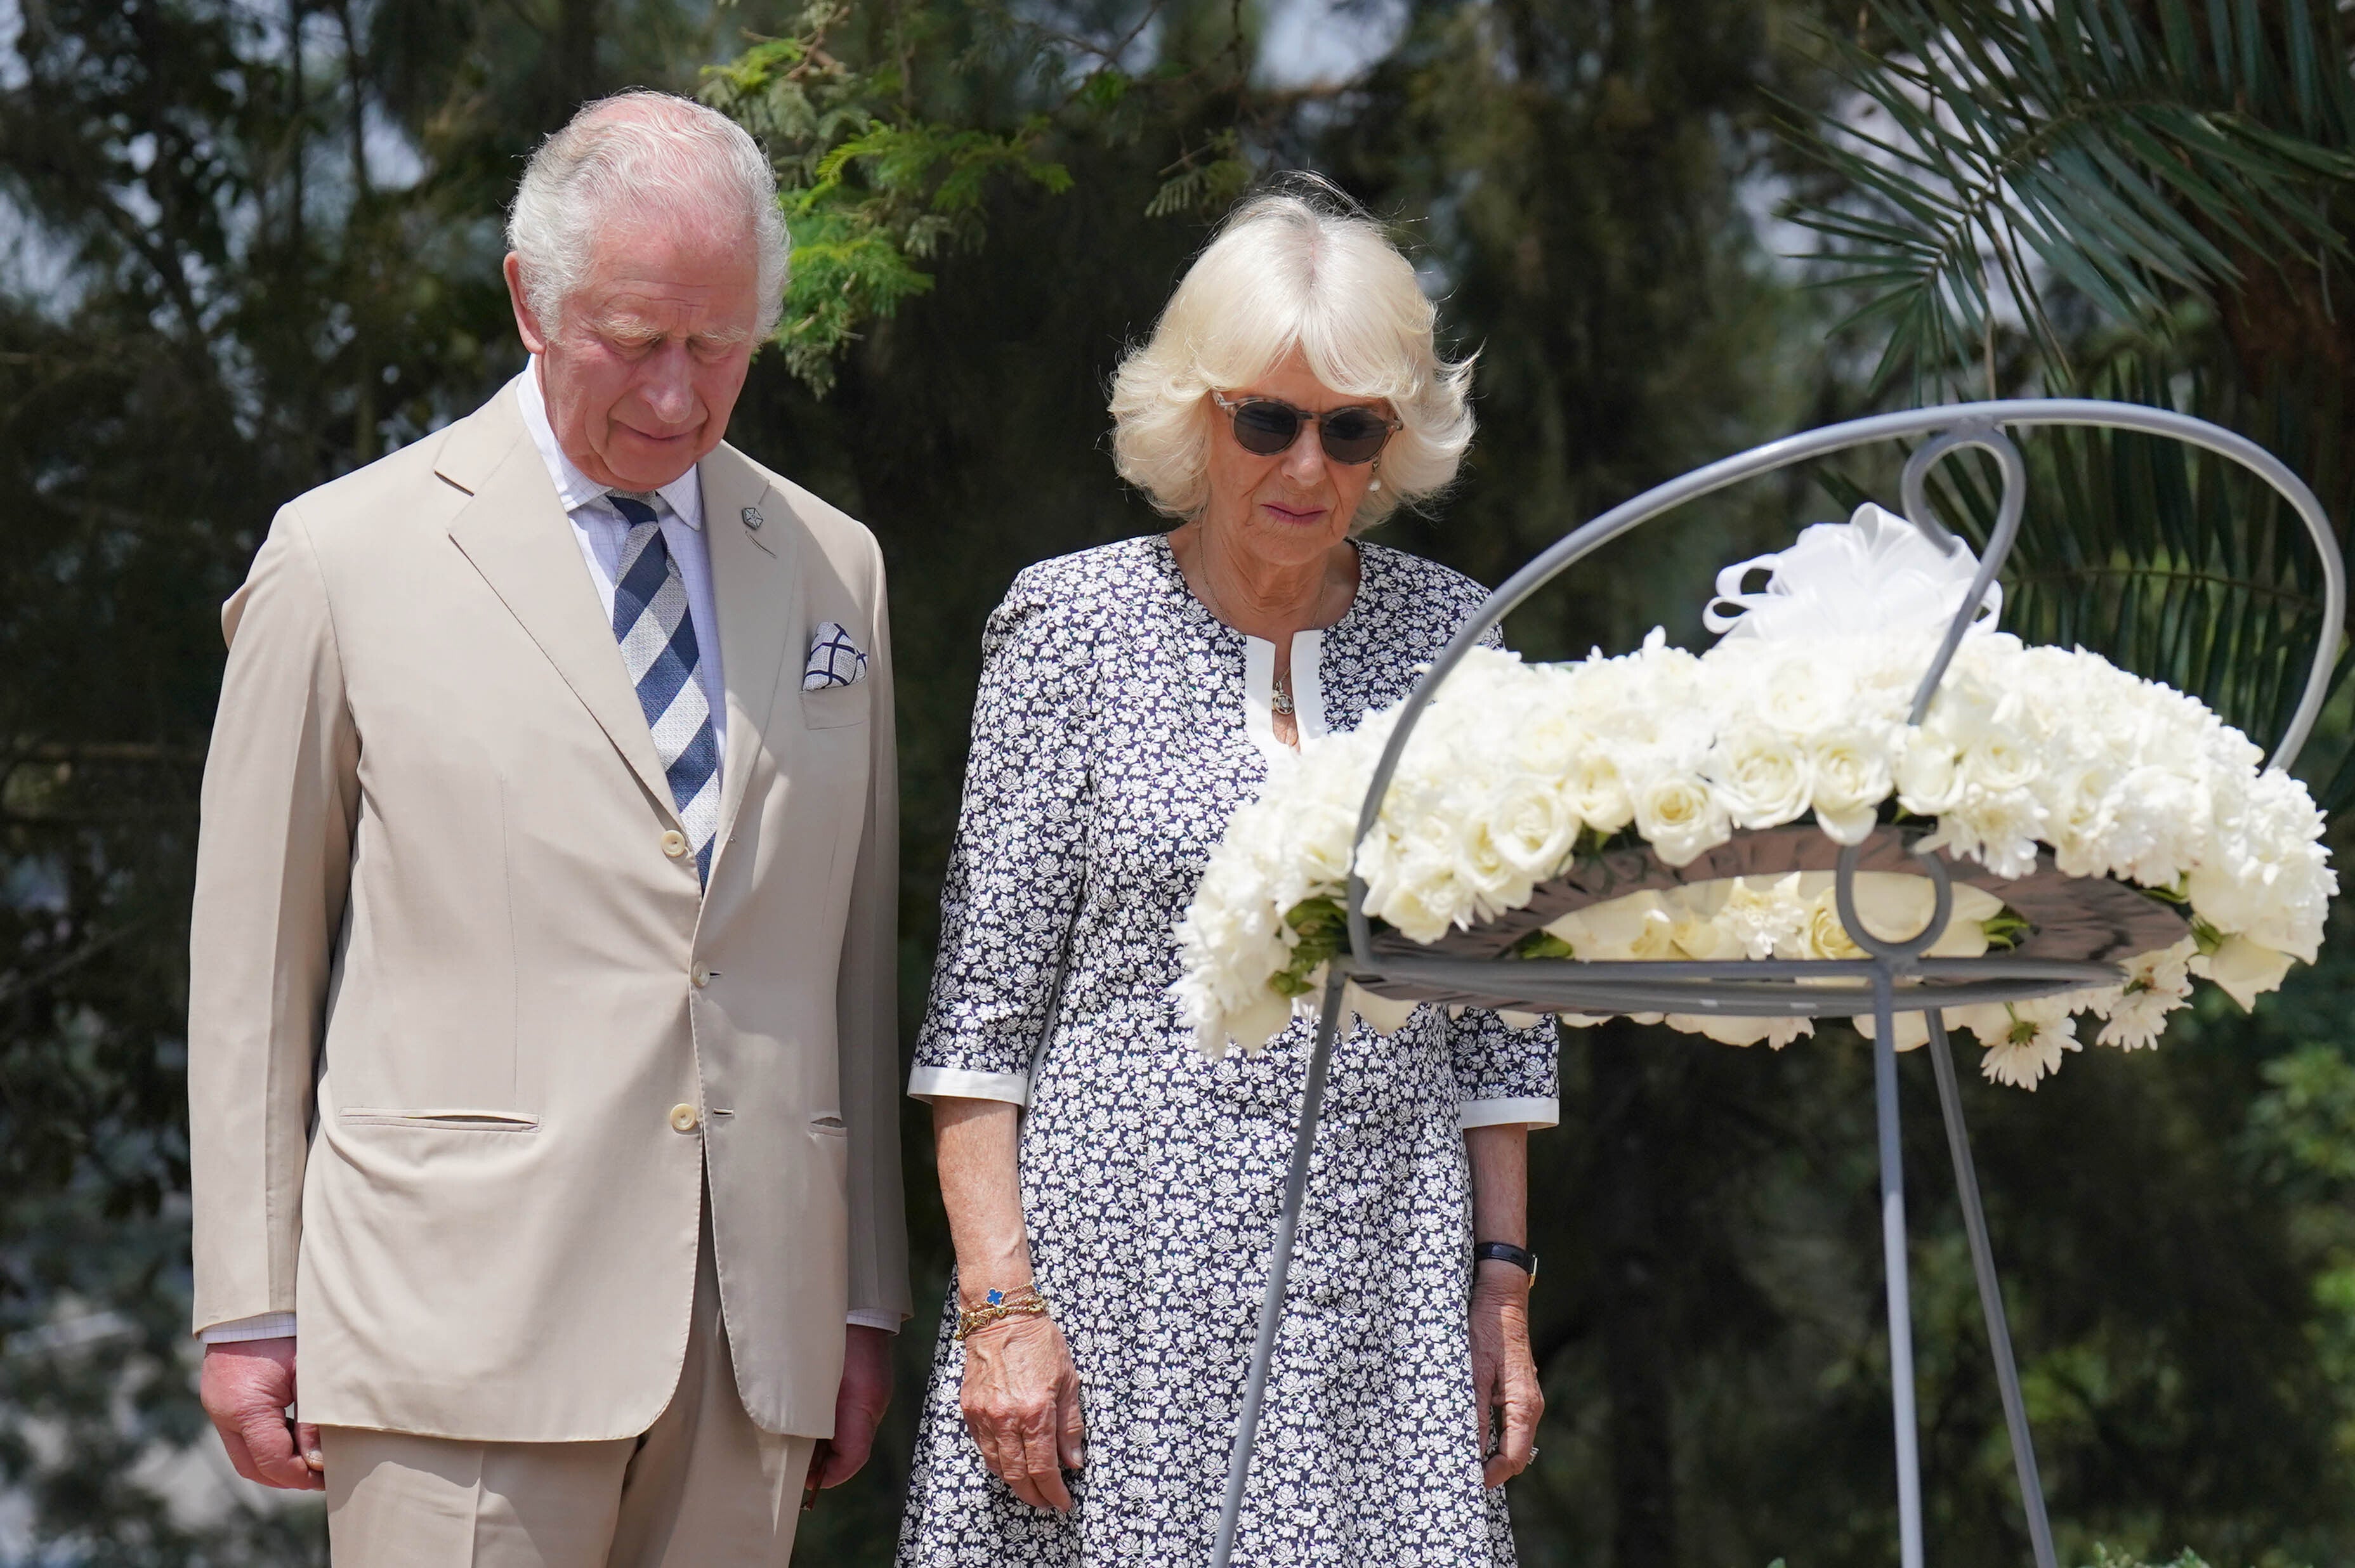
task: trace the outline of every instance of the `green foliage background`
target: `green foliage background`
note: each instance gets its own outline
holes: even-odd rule
[[[1457,495],[1383,535],[1493,582],[1575,523],[1644,486],[1771,435],[1911,398],[2069,386],[2173,400],[2251,431],[2310,475],[2343,518],[2347,377],[2344,50],[2319,7],[2215,0],[2183,44],[2176,0],[2074,7],[1754,0],[1102,0],[707,5],[701,0],[22,0],[0,29],[0,1553],[43,1563],[296,1563],[323,1558],[316,1512],[189,1484],[170,1457],[203,1435],[188,1387],[181,1021],[195,792],[222,656],[215,616],[278,502],[469,411],[521,364],[497,283],[498,218],[526,152],[586,96],[634,82],[702,92],[761,133],[778,162],[800,251],[782,339],[757,362],[731,437],[876,527],[892,568],[905,776],[904,1017],[920,1008],[985,614],[1022,564],[1157,525],[1109,473],[1103,382],[1232,195],[1266,170],[1317,167],[1398,224],[1461,347],[1478,347],[1481,435]],[[2340,1562],[2355,1550],[2355,1050],[2347,934],[2254,1019],[2209,1003],[2153,1057],[2088,1051],[2034,1096],[1966,1085],[2053,1507],[2070,1559],[2194,1548],[2217,1565]],[[1524,1561],[1633,1568],[1882,1563],[1893,1531],[1866,1055],[1840,1030],[1773,1055],[1614,1025],[1568,1038],[1561,1128],[1536,1139],[1539,1347],[1551,1405],[1540,1463],[1512,1493]],[[2048,443],[2012,602],[2040,635],[2088,640],[2204,691],[2260,733],[2282,704],[2278,650],[2314,635],[2310,570],[2213,475],[2152,476],[2150,455]],[[1942,1561],[2027,1560],[1924,1062],[1904,1063],[1932,1535]],[[1508,628],[1540,656],[1627,645],[1656,622],[1692,641],[1710,575],[1894,473],[1869,464],[1734,492],[1608,550]],[[805,1562],[885,1563],[947,1251],[919,1118],[907,1136],[920,1295],[884,1453],[805,1529]],[[1312,33],[1373,42],[1329,80],[1270,53],[1295,8]],[[2069,178],[2032,266],[1998,243]],[[2221,208],[2184,185],[2200,156],[2242,160]],[[1791,209],[1860,265],[1802,269],[1775,253],[1813,244]],[[1914,110],[1985,103],[1967,145]],[[1851,132],[1923,163],[1893,187]],[[2322,785],[2348,748],[2343,701],[2317,748]],[[2052,59],[2094,16],[2108,52]],[[2162,140],[2105,162],[2121,123]]]

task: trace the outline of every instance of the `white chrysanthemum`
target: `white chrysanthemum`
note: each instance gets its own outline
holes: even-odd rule
[[[2032,1091],[2042,1078],[2058,1071],[2064,1054],[2080,1050],[2067,997],[2026,1001],[1999,1008],[1966,1009],[1973,1014],[1994,1012],[2009,1015],[2009,1025],[1996,1029],[1996,1038],[1990,1040],[1987,1024],[1974,1019],[1973,1029],[1986,1048],[1981,1061],[1981,1072],[1990,1081]]]
[[[2127,978],[2122,986],[2098,995],[2091,1009],[2105,1021],[2096,1043],[2130,1051],[2154,1046],[2169,1015],[2187,1004],[2192,988],[2189,965],[2197,952],[2195,941],[2188,937],[2172,947],[2138,955],[2126,965]]]

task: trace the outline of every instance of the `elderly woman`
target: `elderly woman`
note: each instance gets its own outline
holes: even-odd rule
[[[1432,304],[1376,225],[1315,187],[1247,201],[1189,270],[1150,339],[1120,367],[1112,403],[1118,469],[1178,526],[1025,570],[988,624],[959,834],[943,896],[940,956],[910,1092],[933,1103],[941,1179],[957,1260],[911,1480],[899,1561],[910,1566],[1208,1563],[1313,1035],[1298,1021],[1253,1057],[1203,1058],[1169,991],[1179,969],[1174,930],[1227,823],[1293,748],[1400,699],[1486,596],[1457,573],[1357,538],[1391,510],[1446,486],[1469,443],[1468,367],[1438,357]],[[1355,1024],[1337,1045],[1236,1562],[1492,1565],[1513,1560],[1500,1484],[1527,1466],[1541,1402],[1526,1334],[1525,1132],[1556,1119],[1551,1029],[1511,1030],[1490,1014],[1424,1007],[1388,1036]]]

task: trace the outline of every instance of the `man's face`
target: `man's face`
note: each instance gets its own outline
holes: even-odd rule
[[[519,257],[510,252],[504,263],[520,336],[539,360],[543,396],[557,441],[571,462],[596,485],[649,492],[677,479],[719,443],[746,376],[759,315],[756,246],[748,224],[732,231],[655,214],[617,225],[597,240],[583,282],[560,305],[556,322],[542,322],[526,299]]]

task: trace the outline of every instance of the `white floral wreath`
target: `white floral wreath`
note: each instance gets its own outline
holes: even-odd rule
[[[2000,878],[2027,876],[2044,846],[2064,874],[2119,879],[2189,909],[2190,936],[2132,957],[2123,984],[2018,1004],[1946,1008],[1944,1021],[1977,1036],[1988,1078],[2030,1088],[2076,1046],[2073,1014],[2103,1019],[2098,1042],[2130,1049],[2151,1044],[2200,974],[2246,1005],[2278,986],[2291,960],[2314,961],[2336,880],[2319,840],[2325,823],[2307,790],[2194,698],[2121,670],[2086,650],[2030,645],[1994,629],[1992,592],[1918,729],[1906,721],[1913,694],[1977,566],[1966,549],[1945,556],[1902,518],[1868,505],[1849,524],[1811,527],[1792,551],[1727,570],[1718,591],[1745,613],[1709,618],[1724,637],[1700,656],[1670,646],[1657,629],[1636,654],[1547,666],[1475,649],[1423,714],[1358,860],[1369,916],[1425,944],[1528,905],[1537,887],[1631,829],[1668,866],[1683,866],[1737,833],[1812,819],[1838,843],[1860,843],[1890,810],[1935,822],[1923,847],[1977,860]],[[1365,789],[1398,711],[1394,707],[1279,763],[1260,799],[1236,814],[1178,932],[1185,965],[1176,992],[1205,1052],[1261,1046],[1320,989]],[[1855,957],[1822,872],[1699,883],[1596,903],[1551,923],[1545,952],[1581,958]],[[1932,910],[1926,878],[1883,874],[1859,879],[1859,912],[1872,930],[1919,932]],[[1976,955],[2017,925],[1994,896],[1960,884],[1936,955]],[[1813,1028],[1806,1019],[1668,1017],[1668,1023],[1732,1043],[1783,1044]],[[1395,1028],[1412,1008],[1350,988],[1349,1003],[1376,1026]],[[1901,1047],[1921,1044],[1927,1026],[1913,1013],[1900,1018]],[[1748,572],[1773,566],[1764,592],[1742,593]]]

